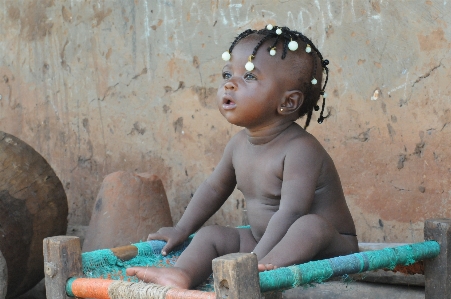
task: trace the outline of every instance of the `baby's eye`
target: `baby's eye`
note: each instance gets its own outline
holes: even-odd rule
[[[251,73],[247,73],[244,75],[244,79],[247,80],[255,80],[257,79],[255,75]]]
[[[227,80],[231,78],[232,75],[228,72],[223,72],[222,75],[223,79]]]

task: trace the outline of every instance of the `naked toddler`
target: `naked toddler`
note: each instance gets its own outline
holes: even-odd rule
[[[144,281],[187,289],[195,287],[208,278],[212,271],[212,260],[216,257],[235,252],[253,252],[257,255],[260,271],[321,259],[350,254],[359,251],[354,223],[346,202],[338,174],[331,158],[317,140],[304,130],[309,124],[314,110],[319,110],[317,103],[322,94],[323,102],[318,121],[322,123],[328,71],[328,63],[309,39],[300,33],[287,28],[269,25],[261,30],[247,30],[237,37],[223,57],[226,63],[222,71],[223,81],[218,89],[217,98],[219,110],[229,123],[245,128],[229,140],[219,163],[212,173],[198,188],[182,217],[175,227],[166,227],[148,236],[149,240],[155,239],[168,241],[162,252],[164,256],[188,238],[191,233],[197,232],[191,243],[180,256],[173,268],[133,267],[127,269],[127,275],[135,275]],[[225,202],[236,186],[245,196],[250,229],[215,226],[201,227]],[[295,122],[303,115],[307,117],[304,129]],[[323,69],[327,74],[322,86]]]

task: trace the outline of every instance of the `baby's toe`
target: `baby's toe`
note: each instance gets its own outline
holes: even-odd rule
[[[261,272],[271,270],[273,270],[277,268],[277,266],[273,266],[275,265],[268,263],[270,264],[258,264],[258,270]]]
[[[134,267],[130,267],[132,268],[127,268],[126,271],[126,275],[131,276],[132,276],[136,275],[137,271],[138,270]]]
[[[270,264],[265,264],[266,271],[267,270],[272,270],[277,269],[277,266],[274,265],[269,263]]]
[[[261,272],[266,271],[267,270],[265,264],[258,264],[258,271]]]

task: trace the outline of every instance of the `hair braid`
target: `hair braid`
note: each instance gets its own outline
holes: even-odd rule
[[[247,30],[238,35],[232,43],[230,47],[229,48],[229,53],[232,53],[233,49],[240,40],[250,35],[251,34],[256,32],[255,30],[247,29]]]
[[[272,36],[269,35],[267,35],[263,37],[257,44],[254,48],[253,53],[252,51],[252,56],[255,57],[256,53],[262,44]]]
[[[310,123],[313,112],[313,110],[309,110],[307,114],[307,117],[304,128],[307,128]]]
[[[274,42],[268,49],[269,52],[272,48],[275,48],[279,40],[279,36],[277,36]]]

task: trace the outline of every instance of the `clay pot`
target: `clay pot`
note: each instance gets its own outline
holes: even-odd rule
[[[93,209],[92,214],[83,245],[83,252],[106,248],[110,248],[127,245],[147,240],[148,233],[156,232],[160,227],[173,225],[168,202],[162,182],[157,176],[146,173],[136,174],[122,171],[118,171],[106,176],[102,184]]]
[[[8,281],[6,298],[13,298],[27,291],[44,278],[43,267],[43,239],[50,236],[66,234],[68,210],[67,198],[61,182],[45,159],[30,146],[16,137],[0,131],[0,250],[6,260]]]

